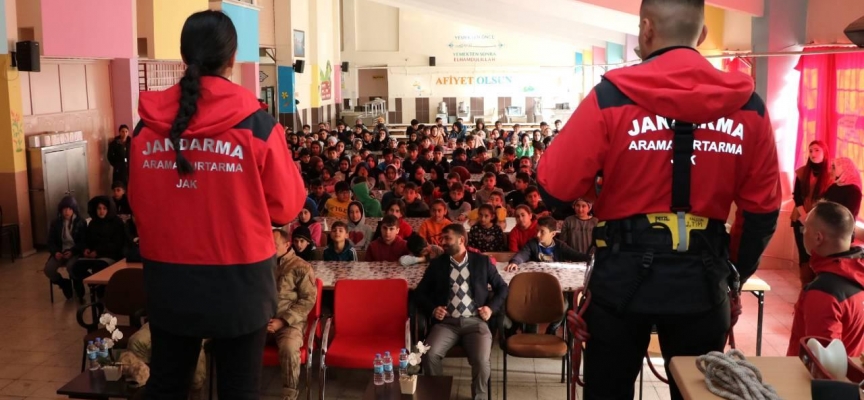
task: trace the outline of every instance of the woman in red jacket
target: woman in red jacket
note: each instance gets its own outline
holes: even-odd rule
[[[178,84],[163,92],[141,92],[139,110],[141,120],[134,132],[131,147],[129,199],[135,210],[148,299],[147,309],[152,336],[152,364],[146,399],[185,399],[203,338],[211,338],[219,379],[219,397],[229,399],[257,399],[267,324],[276,312],[275,255],[271,226],[283,226],[297,215],[305,199],[302,181],[287,149],[282,127],[260,107],[255,95],[229,81],[237,48],[237,33],[229,17],[219,11],[202,11],[187,18],[181,34],[181,55],[188,68]]]

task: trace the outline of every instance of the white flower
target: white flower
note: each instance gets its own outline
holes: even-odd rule
[[[425,345],[422,341],[418,341],[417,346],[416,344],[417,349],[417,353],[418,351],[420,355],[422,355],[428,352],[428,350],[432,347]]]
[[[108,313],[103,313],[99,320],[100,325],[101,324],[104,325],[108,325],[113,317],[112,315]]]
[[[114,341],[118,341],[122,339],[123,338],[123,334],[122,331],[118,330],[114,330],[112,333],[111,337]]]
[[[103,342],[103,344],[106,349],[110,349],[113,348],[114,344],[115,344],[113,340],[111,339],[105,339]]]
[[[110,325],[112,326],[116,326],[118,321],[116,317],[112,316],[111,315]],[[113,332],[113,329],[112,330]]]
[[[113,324],[109,322],[109,324],[105,325],[105,329],[109,332],[114,332],[116,329],[116,323]]]
[[[417,353],[410,353],[408,356],[408,363],[413,366],[419,365],[421,361],[421,356]]]

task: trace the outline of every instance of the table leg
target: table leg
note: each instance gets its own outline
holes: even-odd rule
[[[90,298],[91,304],[96,302],[97,301],[96,296],[96,292],[97,285],[89,285],[90,291]],[[93,323],[94,323],[98,324],[99,318],[98,311],[96,307],[94,306],[95,307],[91,307],[90,306],[93,319]]]
[[[764,291],[752,291],[753,295],[757,297],[758,301],[757,327],[756,348],[756,355],[761,357],[762,339],[763,326],[764,310],[764,301],[765,295]]]

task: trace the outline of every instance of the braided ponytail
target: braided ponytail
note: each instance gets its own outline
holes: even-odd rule
[[[180,137],[186,130],[191,119],[197,111],[197,102],[200,95],[200,74],[199,67],[195,64],[189,64],[183,77],[179,82],[181,93],[178,112],[172,124],[170,132],[170,138],[175,149],[177,169],[180,176],[188,175],[194,172],[192,165],[181,152]]]
[[[220,11],[207,10],[192,14],[185,22],[181,34],[181,54],[188,67],[179,83],[180,91],[179,108],[170,130],[170,139],[175,150],[178,174],[182,176],[194,173],[194,168],[181,152],[180,137],[188,128],[191,120],[198,111],[198,103],[201,93],[201,76],[220,76],[230,64],[237,50],[237,37],[236,30],[230,18]]]

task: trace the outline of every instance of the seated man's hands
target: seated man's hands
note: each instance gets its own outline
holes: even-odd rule
[[[518,265],[514,263],[510,263],[506,266],[505,271],[510,272],[514,272],[518,270]]]
[[[487,321],[488,321],[492,314],[492,310],[487,306],[483,306],[478,309],[478,313],[482,320]]]
[[[447,313],[446,308],[442,306],[437,306],[433,311],[433,317],[436,319],[440,321],[445,317]]]
[[[286,326],[285,322],[283,319],[279,318],[274,318],[269,321],[267,328],[268,333],[275,333],[281,329]]]

